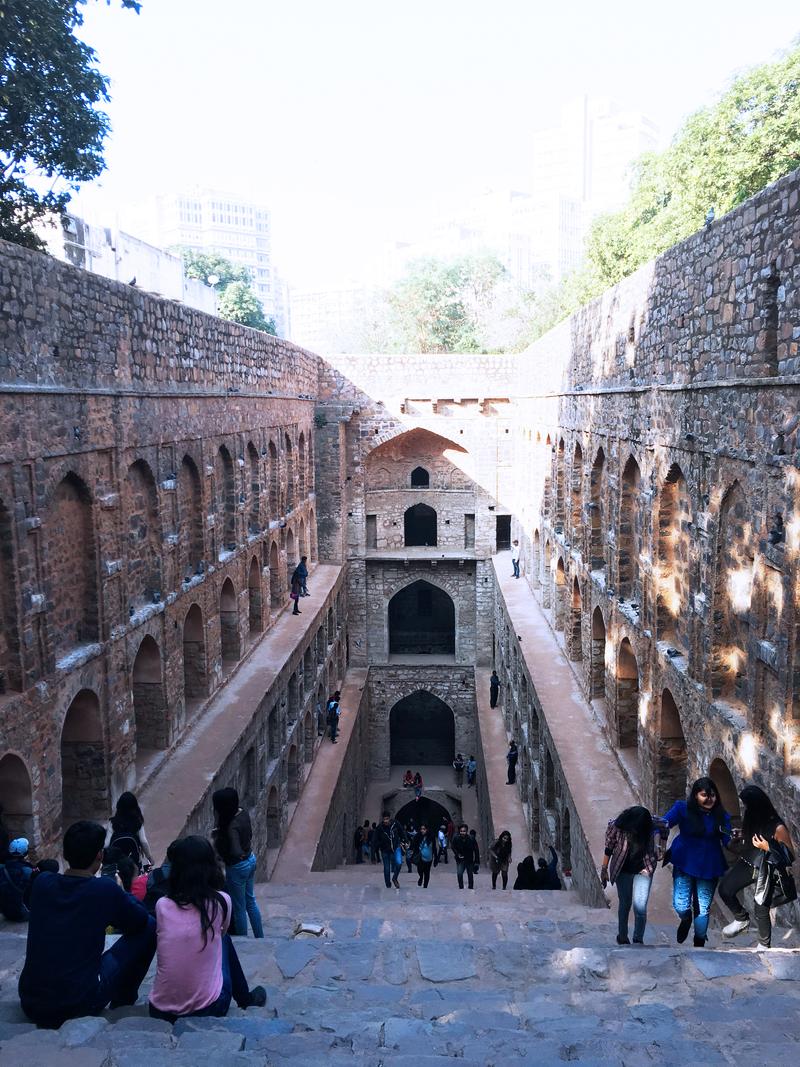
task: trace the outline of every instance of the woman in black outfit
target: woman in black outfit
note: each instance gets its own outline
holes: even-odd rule
[[[744,888],[755,883],[754,910],[760,948],[770,948],[772,928],[770,910],[775,892],[775,868],[787,868],[794,860],[792,839],[786,826],[767,795],[760,787],[752,785],[744,788],[739,795],[744,807],[743,823],[741,833],[734,832],[733,850],[739,851],[739,859],[724,874],[719,885],[720,897],[735,917],[722,931],[724,937],[731,938],[747,930],[750,924],[750,917],[740,901],[740,894]],[[787,901],[776,900],[776,904]]]
[[[417,858],[416,863],[419,877],[417,885],[427,888],[429,883],[431,867],[434,859],[435,849],[434,837],[425,823],[422,823],[418,832],[413,839],[412,849],[413,853]]]
[[[492,888],[496,889],[498,873],[502,875],[502,887],[504,891],[507,887],[508,881],[508,870],[512,852],[512,839],[509,831],[504,830],[489,850],[489,864],[492,877]]]
[[[226,865],[226,890],[231,897],[233,913],[230,932],[234,935],[247,936],[247,921],[249,917],[255,939],[264,937],[260,911],[254,893],[254,877],[257,859],[252,851],[252,827],[249,813],[239,806],[239,795],[233,787],[216,790],[212,797],[212,802],[217,821],[217,825],[213,832],[214,846]]]
[[[110,821],[110,834],[107,847],[115,847],[131,859],[137,867],[137,875],[144,868],[148,869],[153,865],[152,856],[144,828],[144,819],[136,797],[132,792],[123,792],[117,801],[115,812]]]

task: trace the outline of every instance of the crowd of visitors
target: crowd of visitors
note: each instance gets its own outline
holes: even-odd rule
[[[156,955],[156,973],[149,1004],[150,1015],[171,1021],[184,1016],[223,1016],[234,999],[242,1009],[267,1002],[264,987],[249,988],[230,935],[246,936],[248,919],[255,937],[263,937],[261,918],[253,890],[256,861],[252,849],[252,825],[234,788],[216,790],[212,799],[216,822],[209,837],[189,836],[175,841],[168,847],[166,862],[154,870],[142,813],[134,794],[122,793],[108,827],[85,819],[70,825],[63,839],[64,874],[55,859],[29,863],[27,839],[10,839],[0,817],[0,882],[15,889],[0,896],[5,917],[29,922],[26,955],[19,981],[19,997],[24,1013],[39,1026],[56,1028],[69,1018],[98,1014],[102,1010],[135,1003],[145,974]],[[108,931],[120,935],[111,948],[104,949]]]
[[[798,892],[790,869],[795,857],[790,833],[766,793],[759,786],[746,786],[739,795],[743,808],[742,829],[732,829],[730,816],[724,807],[713,779],[703,776],[693,783],[687,800],[677,800],[663,817],[654,817],[648,809],[639,805],[624,810],[607,826],[605,854],[600,873],[602,884],[615,883],[618,894],[618,944],[629,944],[629,917],[632,906],[634,913],[633,943],[643,943],[650,889],[659,862],[672,865],[673,907],[679,919],[676,935],[677,943],[684,943],[693,927],[693,945],[700,948],[706,945],[711,905],[717,888],[725,905],[733,914],[733,920],[722,929],[723,937],[731,938],[749,929],[750,917],[741,900],[741,892],[750,885],[755,887],[753,908],[760,948],[770,948],[772,931],[770,908],[796,900]],[[669,830],[677,826],[678,833],[667,850]],[[726,851],[734,855],[734,863],[729,866]]]

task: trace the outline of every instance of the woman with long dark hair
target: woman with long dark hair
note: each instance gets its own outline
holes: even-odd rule
[[[233,998],[241,1008],[266,1004],[266,991],[260,986],[249,989],[231,938],[227,933],[232,913],[230,897],[222,891],[224,877],[210,842],[201,836],[190,836],[173,842],[169,847],[167,856],[170,867],[167,894],[157,901],[155,908],[157,927],[157,968],[150,999],[149,1015],[173,1022],[180,1016],[225,1016]]]
[[[615,819],[610,821],[606,831],[604,859],[600,871],[601,882],[604,888],[609,882],[618,889],[618,923],[617,944],[629,945],[628,927],[631,905],[634,911],[633,943],[642,945],[647,919],[647,906],[654,873],[668,834],[666,823],[653,818],[648,808],[636,805],[623,810]],[[657,845],[656,834],[660,838]]]
[[[152,856],[144,828],[144,818],[137,799],[132,792],[123,792],[117,801],[114,815],[110,819],[110,834],[107,847],[114,847],[130,858],[141,872],[142,868],[152,866]]]
[[[512,854],[512,839],[509,831],[503,830],[489,850],[489,863],[492,879],[492,889],[496,889],[498,874],[502,876],[502,889],[506,890],[508,882],[508,869]]]
[[[429,886],[430,874],[436,851],[436,846],[433,835],[424,821],[412,840],[412,847],[418,874],[418,885],[425,888]]]
[[[685,941],[691,928],[694,914],[694,947],[703,947],[706,943],[710,908],[719,878],[726,872],[727,865],[722,849],[729,844],[731,836],[730,817],[722,805],[716,785],[710,777],[701,777],[693,783],[688,800],[678,800],[663,817],[669,827],[679,826],[679,834],[673,841],[670,851],[673,870],[673,907],[679,918],[676,938],[679,944]]]
[[[731,938],[750,929],[750,918],[740,899],[741,892],[749,885],[755,883],[754,910],[760,948],[770,948],[772,927],[769,907],[788,901],[782,886],[776,885],[776,871],[786,870],[794,860],[793,844],[789,831],[767,794],[758,786],[748,785],[739,793],[744,809],[742,829],[738,835],[734,830],[739,857],[723,876],[719,887],[720,897],[735,917],[722,931],[724,937]]]
[[[233,787],[227,787],[214,792],[212,802],[217,821],[213,834],[214,845],[225,864],[226,878],[226,888],[231,897],[233,912],[230,932],[235,935],[247,936],[247,921],[249,916],[254,938],[264,938],[261,916],[254,892],[254,877],[256,866],[256,858],[252,851],[252,825],[248,812],[240,807],[238,793]]]

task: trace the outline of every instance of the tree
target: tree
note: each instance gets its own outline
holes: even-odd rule
[[[247,267],[235,264],[217,253],[200,253],[186,247],[179,247],[171,250],[182,256],[187,276],[213,286],[218,294],[218,311],[221,318],[275,335],[276,328],[274,319],[265,317],[263,307],[252,287],[252,275]]]
[[[461,257],[451,261],[424,259],[411,264],[407,274],[388,295],[396,347],[422,352],[476,352],[485,350],[483,329],[485,317],[491,309],[498,281],[505,273],[505,269],[495,256],[486,254]]]
[[[771,183],[800,165],[800,47],[795,47],[776,61],[758,66],[737,79],[715,104],[690,116],[665,153],[644,155],[636,164],[631,198],[621,211],[596,219],[587,241],[587,258],[600,288],[611,285],[700,228],[712,207],[717,219]]]
[[[96,52],[73,34],[82,23],[81,8],[86,0],[4,0],[0,5],[0,237],[35,249],[44,247],[32,228],[37,221],[53,213],[64,213],[71,192],[82,182],[93,179],[104,170],[103,146],[109,127],[108,116],[96,106],[108,100],[108,81],[96,67]],[[139,0],[120,0],[122,6],[139,12]]]

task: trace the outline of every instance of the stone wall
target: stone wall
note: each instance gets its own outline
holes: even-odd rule
[[[467,755],[475,752],[477,743],[475,689],[474,669],[446,666],[372,666],[368,677],[370,723],[369,740],[371,768],[374,778],[387,778],[390,770],[390,717],[392,709],[399,701],[419,691],[432,694],[444,703],[453,713],[455,732],[455,749]]]
[[[800,584],[798,580],[800,456],[800,305],[798,275],[800,177],[795,172],[609,291],[526,352],[522,382],[530,395],[521,402],[516,448],[520,477],[537,509],[514,524],[525,546],[524,571],[531,586],[541,598],[605,724],[622,766],[645,803],[663,811],[700,774],[712,773],[733,816],[739,814],[737,792],[748,780],[763,785],[795,830],[800,824],[800,798],[796,785],[800,761]]]
[[[3,567],[3,639],[0,643],[0,803],[12,799],[16,822],[28,826],[38,849],[54,849],[65,818],[76,811],[106,817],[115,796],[135,783],[149,761],[179,741],[201,706],[287,602],[287,576],[302,552],[316,559],[312,393],[316,391],[316,357],[275,338],[216,319],[4,243],[0,271],[0,391],[3,395],[3,435],[0,447],[0,533]]]

